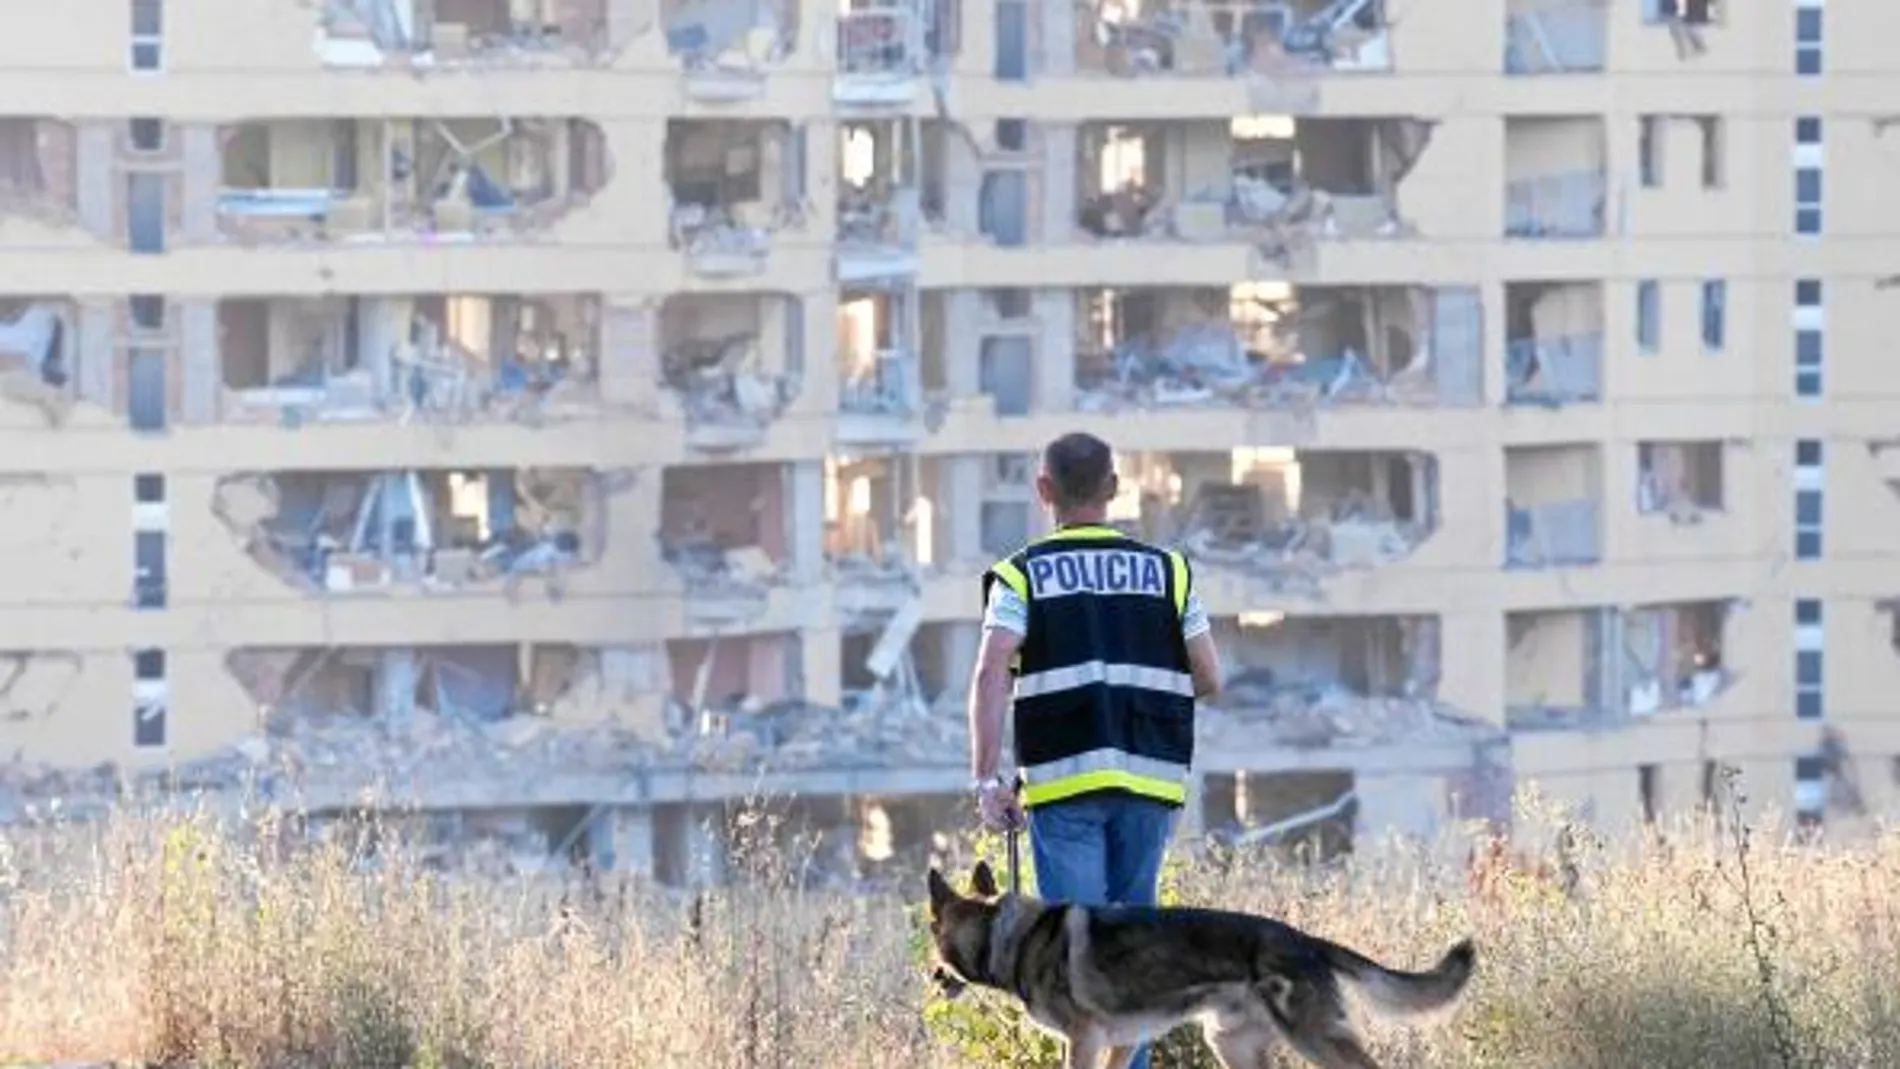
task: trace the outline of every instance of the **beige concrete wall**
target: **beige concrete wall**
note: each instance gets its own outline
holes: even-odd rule
[[[1791,797],[1791,756],[1814,744],[1813,727],[1792,720],[1791,600],[1826,598],[1828,710],[1883,797],[1900,736],[1888,699],[1900,680],[1887,609],[1899,499],[1866,443],[1893,435],[1890,345],[1900,292],[1874,283],[1893,270],[1881,177],[1900,167],[1900,131],[1878,136],[1866,116],[1900,111],[1900,77],[1787,83],[1792,19],[1731,4],[1729,22],[1703,31],[1706,54],[1685,62],[1665,29],[1641,23],[1639,0],[1608,4],[1610,72],[1602,77],[1507,80],[1498,74],[1506,2],[1413,5],[1391,34],[1396,73],[1319,81],[1310,111],[1332,117],[1417,116],[1437,122],[1430,145],[1397,194],[1419,237],[1318,244],[1309,262],[1277,268],[1249,243],[1068,245],[1003,251],[953,234],[927,240],[917,284],[935,296],[962,287],[1227,286],[1246,278],[1328,285],[1476,285],[1485,295],[1488,394],[1500,397],[1504,280],[1568,279],[1537,311],[1540,332],[1604,331],[1606,404],[1531,411],[1400,406],[1284,412],[1054,413],[1015,422],[953,413],[919,447],[932,456],[1032,450],[1060,429],[1094,429],[1130,451],[1285,444],[1311,449],[1430,451],[1440,460],[1440,529],[1405,562],[1331,580],[1321,602],[1209,589],[1227,612],[1274,607],[1312,614],[1438,613],[1444,630],[1443,698],[1476,715],[1499,717],[1507,702],[1571,695],[1582,680],[1581,607],[1741,598],[1725,650],[1738,682],[1710,707],[1632,732],[1521,743],[1519,769],[1598,803],[1602,820],[1629,820],[1638,764],[1655,763],[1669,798],[1692,797],[1703,759],[1742,763],[1756,800]],[[35,405],[0,403],[6,472],[50,474],[47,481],[0,484],[17,532],[0,562],[0,649],[74,649],[86,660],[80,696],[14,730],[24,753],[60,760],[153,759],[130,751],[127,650],[149,642],[168,649],[174,712],[167,758],[209,751],[253,729],[256,711],[223,667],[228,648],[252,642],[663,641],[687,630],[649,533],[661,507],[659,468],[712,459],[686,445],[681,420],[641,410],[552,425],[195,427],[136,437],[107,406],[82,405],[56,430]],[[512,114],[581,117],[601,124],[611,162],[609,185],[546,232],[512,242],[257,250],[215,246],[144,259],[110,249],[81,230],[0,212],[0,290],[109,296],[457,292],[607,293],[628,304],[671,294],[788,294],[803,302],[805,381],[795,406],[744,459],[813,461],[835,451],[835,291],[829,233],[836,172],[824,10],[806,8],[796,56],[770,75],[763,99],[722,107],[718,115],[807,122],[811,222],[779,237],[761,278],[702,280],[668,247],[662,161],[668,115],[693,111],[646,12],[614,32],[628,44],[598,69],[323,73],[311,47],[315,7],[276,0],[205,0],[168,7],[164,78],[127,77],[124,0],[72,0],[0,14],[0,98],[18,113],[121,120],[129,106],[185,123]],[[360,469],[448,465],[635,468],[642,481],[603,504],[609,551],[560,604],[500,597],[324,599],[297,593],[244,555],[208,509],[217,474],[232,469]],[[951,113],[977,128],[997,117],[1179,119],[1170,183],[1185,189],[1227,173],[1225,116],[1262,111],[1244,80],[1042,78],[1027,86],[995,84],[989,7],[966,4]],[[1499,571],[1505,496],[1529,502],[1602,496],[1605,563],[1555,573]],[[1611,238],[1600,242],[1507,242],[1499,238],[1505,181],[1602,166]],[[1724,509],[1691,526],[1636,514],[1635,443],[1661,439],[1724,442]],[[168,474],[172,609],[131,612],[131,473]],[[805,630],[796,652],[779,650],[813,698],[837,693],[840,651],[829,589],[783,591],[754,632]],[[1791,122],[1795,112],[1827,114],[1827,232],[1836,242],[1789,243]],[[1827,278],[1826,404],[1792,400],[1791,280]],[[1900,14],[1879,3],[1828,9],[1828,69],[1888,72]],[[1792,439],[1827,438],[1826,560],[1792,562]],[[1639,118],[1647,114],[1721,114],[1722,183],[1703,188],[1693,126],[1665,124],[1660,188],[1637,181]],[[784,305],[721,304],[703,329],[760,327],[765,368],[785,368]],[[1699,283],[1728,280],[1727,343],[1719,354],[1701,346]],[[1636,352],[1635,284],[1650,277],[1662,284],[1661,352]],[[1542,610],[1536,634],[1506,656],[1505,613]],[[931,597],[934,619],[968,619],[968,590]],[[650,401],[653,375],[630,371],[616,398]],[[947,320],[935,336],[945,345],[967,324]],[[733,679],[778,671],[749,662]],[[912,111],[936,117],[928,91]]]

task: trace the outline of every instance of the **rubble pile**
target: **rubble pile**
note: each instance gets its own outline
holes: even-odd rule
[[[1415,403],[1429,398],[1433,385],[1421,370],[1406,369],[1383,381],[1366,358],[1350,346],[1334,356],[1315,357],[1304,354],[1269,354],[1247,348],[1231,324],[1208,322],[1188,326],[1162,342],[1143,337],[1127,339],[1097,360],[1105,368],[1098,380],[1077,391],[1077,407],[1084,412],[1111,412],[1123,409],[1212,406],[1255,408],[1313,406],[1336,403]]]
[[[707,339],[692,339],[672,346],[662,355],[664,381],[679,397],[689,424],[740,424],[761,428],[778,418],[796,395],[796,384],[786,376],[771,376],[759,369],[762,361],[756,335],[742,333]]]
[[[1407,559],[1431,532],[1423,525],[1397,521],[1389,505],[1357,490],[1333,504],[1323,517],[1290,517],[1273,525],[1265,522],[1257,492],[1249,486],[1202,486],[1189,510],[1181,547],[1197,564],[1248,573],[1286,587],[1317,595],[1319,578],[1346,571],[1375,568]]]
[[[1216,708],[1210,708],[1200,719],[1201,744],[1226,749],[1268,746],[1308,748],[1417,744],[1481,741],[1498,733],[1496,728],[1460,714],[1446,704],[1425,697],[1374,697],[1358,694],[1337,684],[1278,683],[1265,671],[1240,674],[1224,686]]]
[[[939,714],[920,702],[872,695],[836,709],[795,701],[761,703],[747,699],[725,713],[710,714],[701,720],[701,733],[687,744],[693,766],[711,771],[741,772],[764,767],[783,770],[900,765],[957,764],[967,751],[966,729],[961,717]]]

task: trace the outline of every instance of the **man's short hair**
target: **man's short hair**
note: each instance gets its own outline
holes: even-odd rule
[[[1112,449],[1104,440],[1090,434],[1077,432],[1057,437],[1044,448],[1042,459],[1043,468],[1053,485],[1055,506],[1059,509],[1077,509],[1105,503],[1111,495],[1110,485],[1114,472]]]

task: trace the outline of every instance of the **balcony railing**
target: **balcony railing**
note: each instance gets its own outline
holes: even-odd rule
[[[1600,399],[1603,338],[1601,332],[1511,341],[1507,347],[1507,404],[1552,404],[1595,402]]]
[[[1580,171],[1571,173],[1516,180],[1508,183],[1505,228],[1506,236],[1525,238],[1590,238],[1603,236],[1605,225],[1605,177],[1600,171]]]
[[[844,12],[837,17],[836,69],[839,79],[907,79],[921,75],[927,68],[924,25],[915,8],[906,5]]]
[[[1605,7],[1599,3],[1582,2],[1521,12],[1508,17],[1504,70],[1511,75],[1600,72],[1605,68],[1607,17]]]
[[[1578,499],[1523,508],[1507,505],[1505,566],[1513,568],[1544,568],[1591,565],[1600,561],[1599,502],[1593,499]]]
[[[871,367],[864,372],[851,376],[841,385],[839,405],[840,411],[854,415],[909,417],[921,408],[921,382],[916,371],[915,360],[908,351],[900,349],[885,349],[877,352]]]

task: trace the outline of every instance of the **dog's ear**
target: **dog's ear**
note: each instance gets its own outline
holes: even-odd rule
[[[996,897],[1000,892],[993,872],[987,861],[978,861],[972,873],[972,887],[976,894],[985,898]]]
[[[937,868],[933,866],[929,869],[927,879],[931,912],[933,917],[941,913],[944,906],[957,896],[954,891]]]

